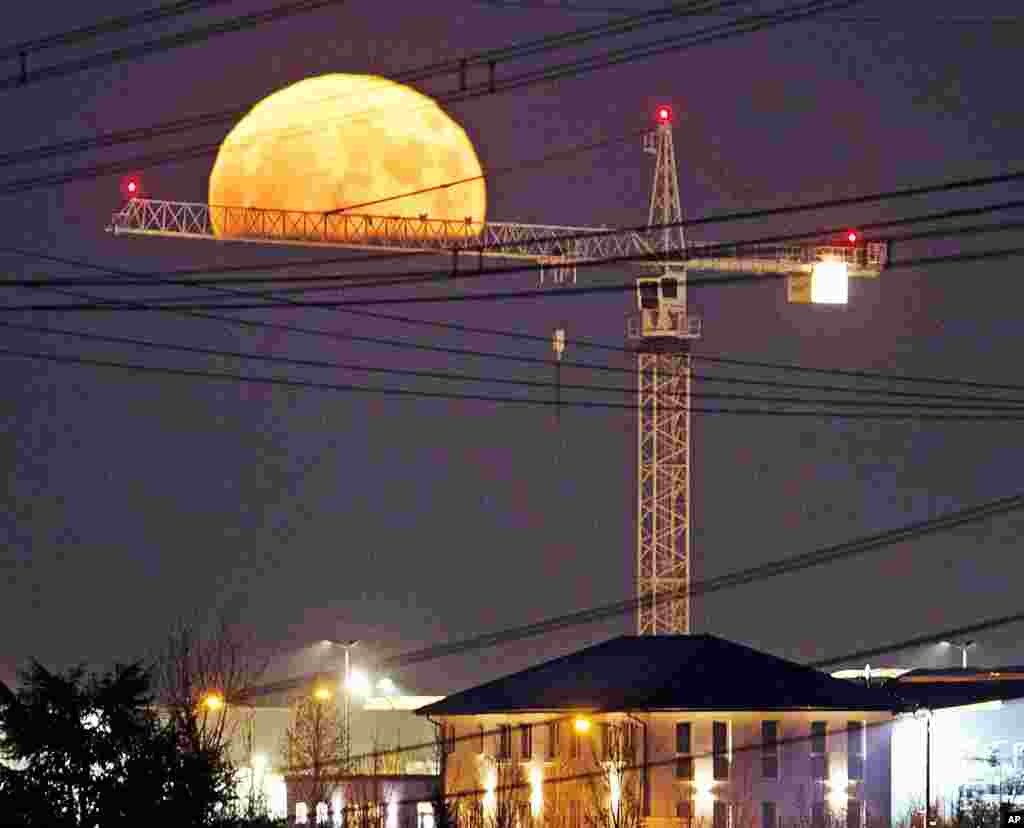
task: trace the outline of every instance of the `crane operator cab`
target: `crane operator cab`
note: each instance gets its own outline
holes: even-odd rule
[[[679,339],[692,339],[700,336],[700,318],[688,316],[682,274],[666,274],[661,276],[638,278],[636,290],[638,312],[631,316],[627,328],[627,336],[631,341],[652,337],[661,337]]]

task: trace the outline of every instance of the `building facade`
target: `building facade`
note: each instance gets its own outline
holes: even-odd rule
[[[596,824],[614,828],[777,828],[844,825],[854,828],[891,824],[891,730],[896,702],[886,690],[859,686],[710,635],[672,636],[625,636],[449,697],[420,711],[443,730],[445,794],[457,803],[465,824],[506,828],[547,825],[575,828]]]

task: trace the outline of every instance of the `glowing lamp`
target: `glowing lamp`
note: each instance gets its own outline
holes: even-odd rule
[[[848,242],[852,244],[857,242],[858,238],[858,234],[852,230],[848,232],[847,237]]]
[[[657,110],[657,119],[659,123],[669,123],[671,120],[671,109],[667,106],[660,106]]]
[[[591,724],[589,720],[583,717],[577,717],[574,722],[574,728],[579,733],[585,733],[589,732]]]
[[[347,690],[351,693],[362,696],[368,696],[371,691],[371,685],[370,680],[366,673],[359,670],[352,670],[352,671],[346,683]]]
[[[209,710],[214,711],[223,707],[224,703],[223,697],[218,693],[211,692],[206,695],[201,703]]]
[[[325,701],[330,699],[331,695],[330,690],[327,688],[322,686],[317,688],[314,692],[314,696],[317,700],[321,701]]]
[[[845,262],[837,261],[820,261],[814,265],[811,278],[811,302],[818,304],[846,304],[848,300],[848,268]]]

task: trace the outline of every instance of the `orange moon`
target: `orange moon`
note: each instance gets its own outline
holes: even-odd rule
[[[414,195],[404,194],[482,175],[481,165],[467,133],[428,96],[385,78],[369,75],[331,74],[306,79],[276,92],[259,102],[232,130],[221,144],[209,181],[209,201],[214,234],[223,238],[247,235],[292,235],[269,222],[254,228],[251,214],[245,219],[230,207],[299,211],[320,214],[343,207],[352,215],[419,217],[483,223],[486,211],[486,188],[483,179]],[[328,237],[340,241],[342,233],[334,223]],[[355,206],[396,196],[406,196],[365,206]]]

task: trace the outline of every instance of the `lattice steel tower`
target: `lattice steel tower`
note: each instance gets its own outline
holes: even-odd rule
[[[640,635],[689,633],[690,629],[690,486],[691,468],[690,437],[690,340],[700,336],[700,319],[688,315],[686,301],[686,270],[668,265],[684,247],[685,239],[681,225],[652,233],[657,252],[665,254],[660,276],[637,279],[637,310],[627,322],[627,340],[636,351],[638,387],[637,433],[637,630]],[[657,129],[644,136],[644,150],[657,156],[648,222],[651,227],[681,222],[682,214],[673,143],[671,110],[663,106],[657,110]]]

